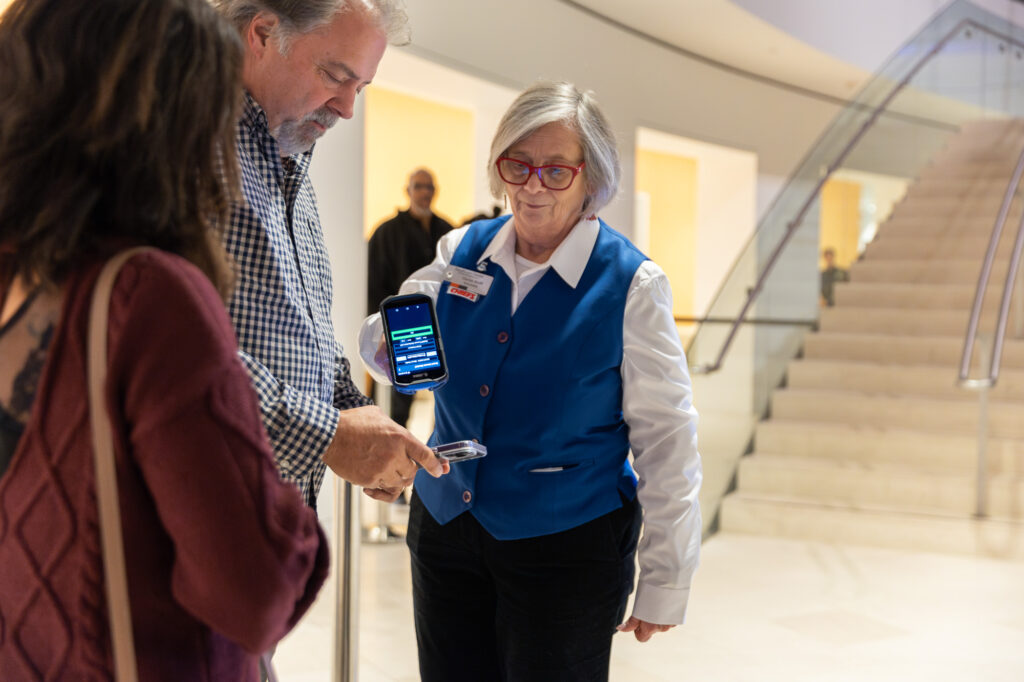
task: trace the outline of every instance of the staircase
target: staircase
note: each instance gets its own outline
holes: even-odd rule
[[[975,518],[979,393],[955,386],[961,352],[980,267],[1005,189],[1024,142],[1024,121],[969,123],[921,174],[850,272],[851,282],[836,284],[836,307],[822,310],[820,331],[807,335],[803,356],[789,365],[786,386],[773,392],[770,417],[756,427],[754,454],[741,459],[737,490],[723,499],[721,530],[907,549],[1024,558],[1024,339],[1015,339],[1012,315],[998,385],[988,393],[988,517]],[[986,301],[981,330],[991,330],[1023,202],[1019,198],[1011,209]]]

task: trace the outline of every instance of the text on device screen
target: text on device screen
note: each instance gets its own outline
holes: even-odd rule
[[[438,356],[437,342],[432,330],[432,320],[429,305],[424,303],[386,309],[390,334],[390,340],[395,358],[396,372],[400,376],[441,367]]]

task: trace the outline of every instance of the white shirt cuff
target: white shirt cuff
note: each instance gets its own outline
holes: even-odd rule
[[[684,623],[690,588],[688,587],[681,589],[660,587],[646,584],[641,580],[638,584],[634,601],[632,616],[649,623],[663,625],[678,625]]]

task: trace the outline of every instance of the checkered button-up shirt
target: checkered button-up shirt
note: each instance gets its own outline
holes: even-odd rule
[[[241,358],[258,393],[263,422],[273,447],[282,477],[298,485],[308,505],[314,506],[325,470],[322,456],[334,436],[340,410],[372,404],[352,383],[349,365],[334,334],[331,316],[332,278],[314,193],[307,173],[312,152],[282,159],[262,109],[247,92],[236,138],[244,201],[234,206],[225,244],[239,270],[237,289],[228,306],[238,337]]]

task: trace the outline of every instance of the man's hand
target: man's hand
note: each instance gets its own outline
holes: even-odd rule
[[[412,481],[421,465],[434,478],[449,472],[450,464],[437,458],[429,448],[418,440],[407,430],[390,419],[375,405],[341,411],[335,436],[324,455],[324,461],[331,470],[345,480],[364,487],[364,493],[375,499],[393,502]]]
[[[653,624],[636,618],[631,616],[626,623],[617,626],[617,630],[621,632],[633,632],[637,640],[641,642],[647,642],[656,632],[664,632],[676,626],[674,625],[667,625]]]

